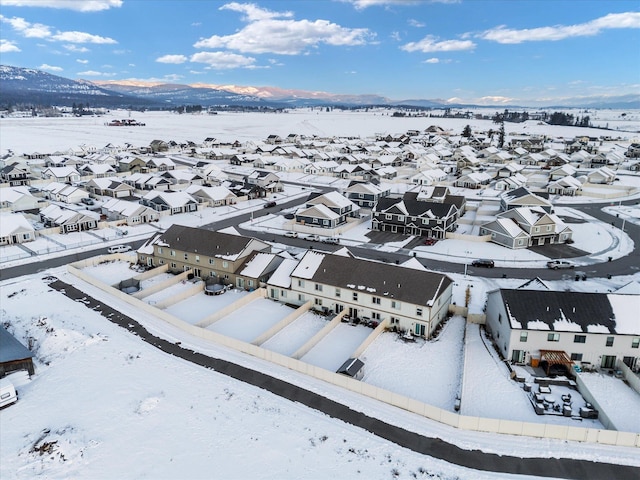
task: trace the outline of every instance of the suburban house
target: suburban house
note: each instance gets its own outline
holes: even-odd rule
[[[315,196],[312,194],[307,201],[305,207],[300,208],[295,214],[295,218],[296,222],[301,224],[324,228],[334,228],[346,223],[348,217],[352,217],[356,215],[359,208],[355,203],[334,191]]]
[[[29,185],[30,181],[29,177],[29,173],[26,169],[21,167],[18,163],[14,163],[5,166],[0,169],[0,183],[7,183],[11,186],[16,186]]]
[[[636,321],[640,296],[635,295],[516,289],[500,289],[489,292],[486,311],[486,326],[503,358],[515,363],[535,364],[545,360],[545,352],[555,352],[550,358],[560,358],[562,364],[569,367],[573,364],[606,368],[615,368],[619,360],[634,370],[640,365],[640,322]]]
[[[27,186],[19,186],[15,187],[8,187],[0,188],[0,209],[9,209],[14,212],[22,211],[37,210],[41,207],[44,201],[32,195]]]
[[[497,219],[482,225],[480,229],[480,235],[491,235],[491,241],[509,248],[525,248],[535,245],[565,243],[572,238],[573,231],[556,215],[548,213],[540,208],[527,208],[523,207],[508,210],[497,215]]]
[[[425,236],[429,238],[444,239],[447,232],[453,232],[457,227],[456,223],[459,213],[459,209],[454,203],[429,200],[419,200],[416,192],[406,192],[402,198],[385,197],[378,202],[372,212],[372,230],[389,232],[407,235]]]
[[[50,179],[62,183],[69,183],[69,184],[80,181],[80,175],[76,169],[72,167],[48,167],[41,172],[42,179]]]
[[[448,276],[424,270],[354,258],[348,256],[308,250],[294,268],[291,262],[283,262],[282,267],[291,281],[287,290],[278,279],[284,277],[278,269],[267,283],[268,298],[296,305],[302,305],[311,300],[315,309],[329,313],[337,313],[347,310],[350,318],[379,323],[384,322],[398,330],[429,338],[437,327],[447,315],[452,293],[453,282]]]
[[[545,198],[531,192],[526,187],[522,187],[517,189],[505,192],[500,195],[500,206],[502,211],[520,207],[539,207],[550,213],[553,212],[553,207],[551,202]]]
[[[65,233],[90,230],[98,228],[99,215],[93,212],[86,210],[82,210],[78,211],[60,207],[52,204],[40,211],[41,220],[46,227],[60,227],[60,233]]]
[[[35,240],[36,236],[34,227],[22,213],[0,213],[0,245],[4,245],[17,244]]]
[[[138,251],[138,263],[151,266],[169,265],[169,272],[178,273],[189,270],[193,272],[194,276],[206,279],[210,277],[218,279],[218,283],[237,286],[239,288],[256,288],[258,284],[248,285],[249,276],[240,274],[248,267],[248,260],[260,252],[270,253],[270,245],[257,239],[174,224],[166,232],[159,234],[144,245]],[[262,272],[266,269],[255,268],[255,271]],[[258,278],[252,278],[257,282]]]
[[[85,185],[85,189],[91,194],[99,196],[107,196],[115,198],[123,198],[133,196],[135,189],[134,187],[121,181],[116,178],[96,178],[88,181]]]
[[[390,192],[390,188],[366,182],[352,181],[344,192],[346,198],[362,208],[373,208],[380,198],[388,196]]]
[[[140,204],[150,207],[159,212],[168,211],[171,215],[197,211],[198,207],[198,202],[192,196],[185,192],[169,192],[165,191],[161,192],[155,191],[150,191],[140,200]]]
[[[127,225],[132,226],[158,220],[159,216],[158,212],[151,208],[135,202],[114,198],[102,203],[101,210],[102,214],[106,216],[108,221],[125,221]]]
[[[184,191],[197,200],[200,204],[205,204],[209,207],[232,205],[237,203],[237,196],[227,188],[222,186],[208,187],[205,186],[191,185]]]

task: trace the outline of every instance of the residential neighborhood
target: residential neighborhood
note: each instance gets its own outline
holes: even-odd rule
[[[287,135],[222,142],[211,136],[198,143],[155,139],[152,144],[70,148],[75,153],[12,152],[1,160],[4,169],[16,173],[1,185],[0,260],[5,266],[22,265],[78,248],[96,251],[93,257],[68,264],[68,276],[175,328],[324,381],[358,392],[371,385],[373,398],[407,396],[407,410],[456,428],[501,433],[498,420],[518,422],[521,437],[535,431],[538,424],[558,426],[567,441],[579,427],[582,442],[606,443],[604,432],[615,432],[614,445],[634,446],[639,434],[632,420],[621,419],[583,375],[603,375],[640,397],[640,327],[634,315],[640,295],[636,277],[622,287],[591,285],[589,268],[624,258],[634,247],[627,235],[635,214],[602,225],[595,235],[610,238],[605,247],[596,246],[583,211],[573,204],[630,205],[636,212],[640,188],[631,147],[623,141],[589,138],[585,149],[584,139],[514,136],[503,144],[483,130],[466,137],[426,122],[423,129],[361,137]],[[450,369],[436,376],[453,382],[444,401],[415,387],[400,386],[378,370],[375,346],[395,338],[399,352],[424,349],[419,370],[429,369],[430,352],[448,334],[457,340]],[[470,371],[478,353],[469,338],[480,337],[485,355],[505,369],[497,381],[509,384],[524,403],[519,409],[477,411],[477,393],[469,393]],[[553,262],[568,263],[550,282],[529,271],[554,271]],[[546,394],[548,388],[574,399],[571,405]],[[411,362],[394,362],[393,370],[401,376]],[[482,266],[497,267],[498,278]],[[82,240],[64,240],[83,233]],[[112,278],[106,267],[118,269]],[[463,423],[472,417],[475,427]],[[126,252],[135,239],[134,252]]]

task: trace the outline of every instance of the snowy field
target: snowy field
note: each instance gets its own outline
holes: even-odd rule
[[[286,306],[264,298],[259,298],[242,307],[239,308],[223,318],[206,328],[221,334],[230,337],[247,342],[251,342],[260,335],[283,319],[294,310],[290,307]]]
[[[383,333],[368,347],[360,358],[365,364],[363,381],[368,383],[441,408],[453,411],[456,397],[460,394],[463,365],[463,339],[465,320],[459,316],[453,316],[447,323],[436,339],[427,341],[417,338],[414,343],[406,343],[395,333]]]
[[[195,324],[199,322],[209,315],[235,302],[249,293],[235,288],[222,294],[213,296],[207,295],[203,292],[192,296],[166,308],[165,311],[186,322],[191,324]]]
[[[0,118],[0,128],[3,132],[3,150],[10,149],[17,154],[34,152],[51,153],[76,147],[83,144],[100,148],[110,143],[120,145],[127,143],[137,146],[148,146],[154,139],[173,140],[179,143],[190,141],[199,143],[208,137],[214,137],[224,142],[265,140],[270,133],[285,137],[291,133],[309,136],[350,136],[369,137],[376,133],[389,134],[411,130],[423,130],[432,125],[437,125],[459,135],[467,124],[474,130],[486,131],[497,127],[491,120],[414,117],[393,117],[390,111],[366,112],[341,111],[323,112],[319,110],[296,109],[285,113],[243,113],[221,112],[216,115],[181,115],[164,112],[135,112],[137,120],[145,123],[146,127],[109,127],[104,124],[113,118],[125,118],[129,113],[125,111],[114,111],[102,117],[24,118]],[[608,135],[615,138],[628,139],[635,138],[640,130],[640,121],[618,121],[617,126],[628,128],[630,131],[611,131],[594,128],[552,126],[530,121],[518,124],[505,123],[506,136],[513,134],[548,135],[567,138]],[[602,126],[614,121],[615,115],[620,112],[601,110],[591,118]]]
[[[309,351],[299,359],[302,361],[320,367],[335,373],[345,361],[350,358],[355,351],[360,345],[373,331],[371,328],[361,325],[355,325],[347,323],[340,323]]]
[[[276,334],[260,345],[263,348],[285,355],[289,356],[293,354],[325,326],[329,323],[327,318],[311,311],[307,311]]]

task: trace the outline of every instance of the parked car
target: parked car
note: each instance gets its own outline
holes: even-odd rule
[[[108,253],[112,254],[115,253],[122,253],[127,252],[131,250],[131,246],[127,245],[116,245],[108,247]]]
[[[277,205],[275,201],[270,201],[266,203],[265,203],[263,207],[264,209],[275,207]]]
[[[547,267],[551,269],[571,269],[575,267],[575,265],[571,262],[564,260],[553,260],[548,262],[547,263]]]
[[[284,235],[285,237],[294,238],[298,238],[298,233],[293,231],[286,231]]]
[[[494,261],[489,259],[479,259],[472,261],[471,265],[477,267],[481,267],[492,268],[496,265],[494,265]]]
[[[327,237],[322,239],[322,242],[328,244],[338,245],[340,243],[339,238],[335,237]]]
[[[306,237],[306,240],[313,241],[317,242],[320,241],[320,237],[319,235],[311,234]]]

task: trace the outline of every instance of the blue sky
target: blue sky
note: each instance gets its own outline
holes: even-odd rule
[[[169,83],[262,86],[346,94],[378,94],[394,100],[413,99],[455,99],[476,103],[547,102],[564,98],[640,93],[640,3],[636,0],[498,0],[273,0],[252,2],[204,0],[0,0],[0,60],[2,64],[41,69],[67,78],[97,80],[131,79]]]

